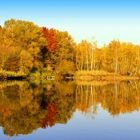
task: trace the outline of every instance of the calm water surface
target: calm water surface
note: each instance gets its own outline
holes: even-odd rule
[[[99,140],[122,140],[120,139],[129,140],[140,140],[140,110],[139,112],[140,104],[140,82],[136,81],[125,82],[109,84],[105,82],[78,83],[61,81],[62,82],[47,82],[42,84],[34,83],[23,81],[15,81],[11,82],[6,82],[0,83],[0,140],[68,140],[94,140],[92,139]]]

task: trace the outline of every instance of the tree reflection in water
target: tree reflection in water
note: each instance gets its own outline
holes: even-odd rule
[[[39,128],[45,128],[50,126],[54,126],[57,123],[61,123],[66,124],[70,119],[75,111],[78,110],[91,115],[95,115],[98,110],[97,107],[99,105],[104,109],[108,111],[113,117],[120,114],[134,111],[140,109],[140,82],[125,82],[109,84],[103,82],[79,83],[76,84],[72,81],[68,82],[64,81],[58,82],[39,84],[39,85],[25,81],[14,81],[12,82],[6,82],[0,83],[0,101],[1,99],[0,106],[1,109],[0,114],[0,126],[2,126],[5,134],[10,136],[22,134],[30,134],[35,130]]]

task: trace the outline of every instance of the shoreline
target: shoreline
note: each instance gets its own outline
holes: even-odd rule
[[[136,80],[140,80],[140,77],[138,76],[118,75],[120,74],[115,73],[111,73],[103,71],[76,71],[74,75],[71,77],[66,77],[66,80],[70,80],[83,81],[91,82],[94,81],[123,81]],[[27,75],[23,73],[19,72],[15,73],[17,72],[4,71],[0,71],[0,80],[17,80],[32,79],[32,78],[35,79],[42,80],[42,78],[48,80],[47,76],[47,72],[46,74],[45,72],[41,78],[40,73]],[[53,77],[55,76],[53,75],[48,75],[50,76],[54,78],[54,79],[52,80],[57,80],[57,79]]]
[[[88,82],[92,81],[90,82],[95,81],[123,81],[136,80],[140,80],[140,77],[136,76],[134,76],[121,75],[114,73],[110,73],[103,71],[77,71],[75,75],[75,78],[74,79],[78,81],[90,81]]]

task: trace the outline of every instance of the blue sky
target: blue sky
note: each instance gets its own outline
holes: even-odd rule
[[[0,0],[0,24],[3,25],[4,21],[11,18],[18,19],[27,20],[32,21],[40,26],[46,26],[50,28],[56,28],[63,31],[65,30],[69,32],[77,42],[83,39],[91,40],[93,38],[98,41],[99,46],[109,42],[110,40],[117,39],[128,42],[132,42],[136,44],[140,44],[140,0]]]

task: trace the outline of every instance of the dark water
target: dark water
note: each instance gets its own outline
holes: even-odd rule
[[[63,81],[59,82],[47,82],[42,84],[36,83],[31,83],[24,81],[15,81],[11,82],[6,82],[0,83],[0,140],[79,140],[113,140],[139,140],[140,138],[140,82],[133,81],[129,82],[114,83],[112,84],[92,82],[93,83],[78,83],[77,85],[73,82],[67,82]]]

